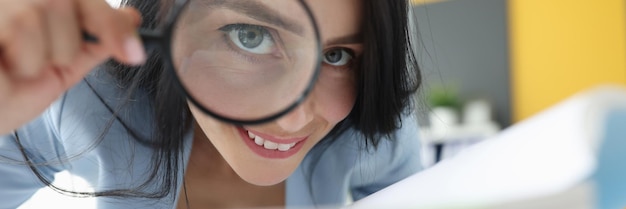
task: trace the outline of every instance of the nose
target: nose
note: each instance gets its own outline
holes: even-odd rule
[[[295,132],[301,129],[313,120],[314,116],[312,105],[310,98],[309,98],[290,112],[283,116],[277,119],[276,122],[284,131],[291,132]]]

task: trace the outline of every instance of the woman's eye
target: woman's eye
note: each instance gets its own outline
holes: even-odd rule
[[[346,49],[337,48],[339,49],[334,49],[324,53],[324,56],[323,61],[328,64],[335,66],[343,66],[349,63],[353,57]]]
[[[265,27],[253,25],[243,24],[232,24],[219,29],[227,33],[227,36],[233,44],[234,44],[239,48],[248,52],[256,54],[269,54],[273,52],[275,47],[275,43],[273,38],[269,31]]]

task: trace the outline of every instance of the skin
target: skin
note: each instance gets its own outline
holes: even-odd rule
[[[354,72],[354,65],[334,66],[324,62],[320,77],[316,86],[305,102],[293,111],[273,122],[255,126],[243,126],[244,129],[268,134],[279,138],[308,137],[300,151],[294,155],[285,159],[271,159],[257,155],[244,143],[235,126],[218,121],[204,114],[192,104],[188,105],[196,121],[194,144],[186,172],[187,198],[193,207],[230,207],[275,206],[284,204],[284,182],[300,164],[307,153],[338,123],[347,117],[354,104],[356,96]],[[354,53],[354,57],[358,58],[362,51],[362,43],[354,39],[360,33],[361,7],[360,0],[307,0],[319,24],[324,53],[333,49],[342,48]],[[186,208],[184,192],[181,192],[179,208]]]

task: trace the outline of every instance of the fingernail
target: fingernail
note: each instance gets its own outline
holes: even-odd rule
[[[133,37],[128,38],[125,43],[126,56],[127,56],[129,64],[140,65],[144,63],[146,58],[146,57],[143,46],[137,37],[133,36]]]

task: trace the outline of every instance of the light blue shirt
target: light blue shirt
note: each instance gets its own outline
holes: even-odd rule
[[[152,150],[131,137],[120,121],[112,119],[112,115],[103,102],[114,108],[126,99],[122,90],[109,75],[96,70],[82,82],[70,90],[55,102],[40,116],[17,131],[21,143],[26,149],[41,174],[52,181],[56,172],[65,171],[83,178],[97,191],[111,189],[131,189],[143,183],[150,170]],[[286,206],[291,207],[317,205],[341,205],[351,196],[355,201],[421,170],[417,121],[413,116],[403,118],[402,127],[391,135],[392,140],[382,139],[377,149],[365,150],[365,140],[353,130],[346,131],[332,143],[325,147],[317,146],[310,151],[302,163],[286,181]],[[18,149],[16,138],[12,135],[0,136],[0,208],[16,208],[31,197],[37,190],[45,186],[24,163],[24,159]],[[120,119],[130,128],[137,131],[142,138],[148,138],[153,129],[149,105],[145,96],[139,91],[120,112]],[[180,184],[175,192],[171,192],[167,198],[158,199],[97,197],[96,201],[98,209],[145,208],[175,208]],[[181,166],[185,166],[191,149],[191,133],[184,140],[184,155]],[[69,202],[58,203],[51,201],[50,209],[73,204]],[[88,86],[88,82],[102,97],[102,101]],[[180,168],[178,178],[181,183],[184,169]],[[152,185],[147,187],[147,191],[157,188]]]

